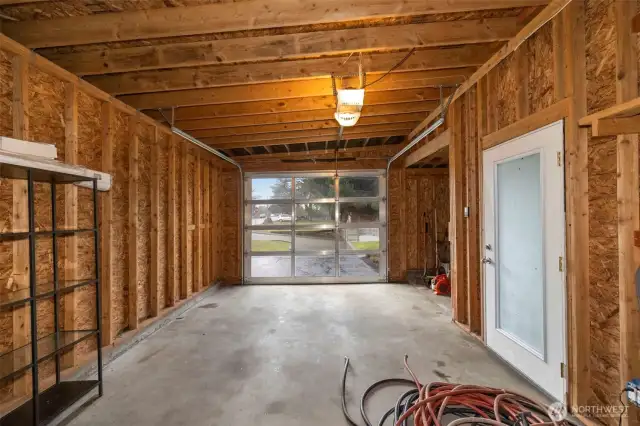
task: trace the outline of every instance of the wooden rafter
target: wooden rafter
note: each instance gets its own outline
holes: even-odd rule
[[[336,132],[331,130],[330,134],[322,134],[314,136],[303,136],[287,138],[283,138],[281,134],[271,134],[272,139],[261,140],[246,142],[236,142],[231,144],[227,144],[223,142],[216,143],[203,138],[202,141],[217,149],[228,149],[257,146],[266,146],[283,145],[288,148],[287,145],[308,142],[308,143],[317,142],[324,142],[336,140]],[[342,139],[362,139],[368,137],[402,136],[407,134],[411,128],[397,129],[392,129],[387,130],[365,131],[362,133],[356,133],[345,135]],[[301,132],[305,134],[310,132]]]
[[[182,120],[176,120],[175,126],[185,131],[204,129],[210,129],[268,125],[290,123],[329,120],[334,120],[335,108],[324,108],[326,109],[295,111],[289,111],[278,113],[261,113],[262,109],[257,109],[250,115],[226,117],[212,117]],[[364,105],[360,120],[376,117],[381,118],[392,115],[424,112],[437,107],[438,101],[421,101],[392,104]],[[236,104],[223,104],[189,108],[195,114],[203,114],[219,112],[224,113]],[[262,102],[255,106],[260,108]],[[182,109],[177,109],[177,113]]]
[[[345,74],[358,73],[359,61],[345,61],[346,57],[330,57],[326,58],[245,64],[213,65],[198,67],[164,69],[85,77],[87,81],[99,88],[114,95],[200,88],[229,85],[309,78],[328,77],[337,70]],[[476,66],[482,65],[499,46],[493,42],[489,44],[467,45],[443,49],[435,48],[416,51],[399,67],[397,71],[430,70]],[[406,52],[363,54],[362,59],[364,69],[372,73],[384,73],[397,64],[406,56]]]
[[[411,15],[461,12],[485,9],[501,9],[544,5],[547,0],[461,0],[444,2],[440,0],[406,0],[399,4],[393,1],[372,3],[366,0],[356,0],[346,3],[341,0],[326,0],[322,2],[274,0],[254,0],[245,2],[240,6],[233,3],[224,3],[178,8],[165,8],[34,21],[4,23],[3,30],[6,34],[31,48],[85,44],[166,37],[267,28],[351,21],[375,18],[407,16]],[[258,20],[255,11],[260,11]]]
[[[336,129],[340,127],[338,123],[332,116],[330,119],[315,121],[303,121],[290,123],[276,124],[269,124],[226,128],[208,129],[190,130],[189,133],[196,138],[213,137],[221,137],[264,133],[298,131],[326,129]],[[419,113],[411,113],[407,114],[400,114],[375,117],[366,117],[359,119],[357,127],[395,123],[414,123],[419,121],[423,116]]]
[[[493,42],[508,39],[515,35],[519,26],[517,17],[478,19],[392,26],[359,28],[234,39],[189,42],[118,48],[108,47],[93,50],[76,52],[45,52],[46,57],[62,67],[79,75],[89,75],[184,67],[227,64],[231,63],[301,59],[327,55],[335,55],[353,52],[368,52],[430,47]]]
[[[258,154],[250,156],[238,156],[232,157],[240,162],[261,161],[268,159],[285,159],[308,158],[332,158],[336,155],[334,150],[316,149],[313,150],[284,153],[262,154]],[[338,158],[353,157],[373,157],[386,158],[396,154],[401,147],[392,145],[387,146],[365,147],[355,147],[344,149],[338,149]]]
[[[333,128],[327,129],[283,132],[261,133],[214,138],[201,137],[200,140],[213,146],[224,148],[243,147],[248,147],[264,145],[272,145],[276,142],[283,143],[298,143],[297,139],[303,138],[318,137],[325,138],[321,140],[335,139],[337,133],[337,129]],[[398,132],[394,135],[408,134],[407,129],[410,130],[414,124],[413,122],[401,123],[394,123],[364,126],[355,126],[344,130],[344,138],[350,137],[354,140],[356,134],[374,134],[377,132]]]
[[[245,115],[249,111],[255,111],[256,107],[260,107],[263,113],[269,113],[318,109],[335,108],[335,100],[329,79],[295,81],[284,83],[270,83],[251,85],[228,86],[214,88],[139,94],[121,96],[119,99],[134,107],[142,110],[164,108],[175,106],[196,106],[218,104],[226,104],[221,107],[223,111],[229,110],[228,115]],[[375,91],[373,85],[371,90],[367,90],[365,103],[371,105],[438,100],[440,95],[437,88],[421,86],[413,89]],[[464,77],[452,77],[456,79]]]

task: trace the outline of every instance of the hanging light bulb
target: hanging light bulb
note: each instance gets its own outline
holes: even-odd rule
[[[348,127],[355,125],[360,117],[362,108],[364,103],[364,89],[339,89],[337,92],[337,109],[334,115],[336,120],[341,126]]]

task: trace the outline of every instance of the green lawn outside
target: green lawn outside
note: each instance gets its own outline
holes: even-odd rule
[[[285,241],[265,240],[252,240],[252,244],[251,251],[288,251],[290,247],[290,243]]]
[[[367,241],[363,242],[352,242],[351,245],[355,248],[353,249],[362,250],[378,250],[379,248],[379,242],[377,241]]]

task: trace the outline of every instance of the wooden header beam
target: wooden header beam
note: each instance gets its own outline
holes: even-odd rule
[[[404,166],[406,168],[421,161],[444,148],[450,145],[451,137],[451,129],[448,129],[434,138],[434,139],[427,142],[421,147],[412,153],[405,159]]]
[[[220,86],[301,79],[327,78],[337,70],[345,74],[357,74],[359,61],[346,61],[347,57],[330,57],[326,58],[244,64],[211,65],[199,67],[177,68],[132,72],[110,75],[89,76],[85,79],[90,83],[109,93],[116,95],[202,88]],[[489,57],[491,53],[498,49],[498,44],[467,45],[442,49],[436,48],[416,51],[399,67],[397,71],[429,70],[477,66],[483,64]],[[372,73],[383,73],[400,63],[407,54],[406,52],[364,54],[362,60],[364,69]]]
[[[540,28],[549,22],[569,4],[572,0],[551,0],[548,5],[517,33],[517,35],[513,38],[498,51],[471,76],[468,80],[461,84],[456,91],[452,100],[455,101],[472,87],[483,77],[487,74],[504,59],[514,51]],[[440,114],[442,110],[442,106],[434,111],[413,130],[409,136],[409,140],[429,125],[432,120]]]
[[[61,46],[204,34],[278,27],[308,25],[390,17],[461,12],[546,5],[547,0],[458,0],[454,1],[430,0],[406,0],[401,3],[387,0],[374,3],[367,0],[354,0],[346,3],[342,0],[305,1],[273,0],[254,0],[240,3],[222,3],[188,7],[164,8],[33,21],[4,23],[3,28],[4,33],[30,48]]]

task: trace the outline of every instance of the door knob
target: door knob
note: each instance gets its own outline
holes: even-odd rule
[[[485,257],[483,258],[482,259],[482,263],[485,264],[493,264],[493,260],[489,258]]]

